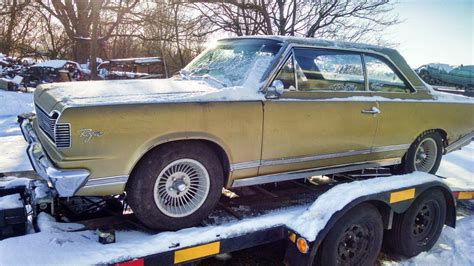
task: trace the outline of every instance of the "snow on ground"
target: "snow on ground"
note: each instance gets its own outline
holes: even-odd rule
[[[0,157],[0,173],[20,171],[28,171],[32,169],[26,154],[27,144],[23,138],[17,119],[17,115],[33,111],[33,93],[28,93],[12,92],[0,90]]]
[[[22,136],[17,135],[15,136],[8,136],[0,137],[0,157],[1,155],[0,164],[0,173],[18,172],[25,171],[31,171],[32,168],[26,153],[27,143]]]
[[[456,190],[474,190],[474,143],[472,143],[461,150],[457,151],[444,155],[439,169],[436,174],[447,178],[446,182],[450,185],[450,187]]]
[[[0,90],[0,137],[6,136],[21,135],[21,132],[18,126],[17,119],[17,115],[33,111],[33,94],[31,93],[11,92]]]

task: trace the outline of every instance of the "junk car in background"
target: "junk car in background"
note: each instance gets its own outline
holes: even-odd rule
[[[427,64],[419,67],[416,71],[422,79],[430,85],[455,87],[458,89],[464,90],[466,95],[470,96],[474,96],[474,65],[462,66],[455,67],[445,64]]]
[[[59,82],[75,81],[88,80],[89,76],[87,72],[82,69],[79,64],[73,61],[65,60],[51,60],[36,64],[28,68],[24,69],[18,74],[23,77],[23,85],[26,87],[35,87],[40,84],[46,83]]]
[[[126,79],[149,78],[167,78],[166,68],[162,58],[158,57],[143,57],[141,58],[135,58],[113,59],[104,62],[98,66],[99,76],[105,79]]]

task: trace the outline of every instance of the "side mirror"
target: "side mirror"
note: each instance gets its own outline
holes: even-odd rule
[[[271,86],[268,87],[267,92],[267,98],[278,98],[283,94],[284,90],[284,85],[282,81],[278,80],[274,80],[271,85]]]

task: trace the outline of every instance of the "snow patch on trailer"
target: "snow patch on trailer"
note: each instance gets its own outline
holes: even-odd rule
[[[336,212],[341,210],[350,203],[355,200],[366,195],[375,194],[387,191],[394,190],[401,188],[414,186],[429,182],[440,182],[439,178],[429,174],[420,172],[416,172],[408,175],[383,177],[337,185],[320,196],[305,212],[286,224],[291,228],[310,241],[314,241],[319,232],[324,229],[329,220]]]
[[[9,195],[1,197],[0,198],[0,210],[12,209],[19,208],[23,208],[23,203],[22,203],[20,194],[12,194],[14,195]]]
[[[5,177],[0,177],[0,187],[7,188],[5,189],[21,186],[28,186],[28,185],[32,180],[33,179],[25,178],[20,178],[12,176],[7,176]]]

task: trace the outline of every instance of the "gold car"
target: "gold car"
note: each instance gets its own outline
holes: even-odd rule
[[[370,167],[389,166],[394,173],[400,174],[415,171],[436,172],[443,154],[467,145],[473,137],[474,123],[474,104],[469,98],[442,94],[432,91],[415,73],[396,50],[375,46],[300,38],[268,37],[225,38],[203,52],[175,77],[163,80],[96,81],[41,85],[35,92],[36,119],[22,123],[23,134],[30,144],[28,151],[34,169],[51,184],[61,197],[117,195],[126,191],[129,204],[142,222],[152,228],[177,229],[197,224],[209,214],[217,203],[223,187],[229,188],[254,185],[362,169]]]

